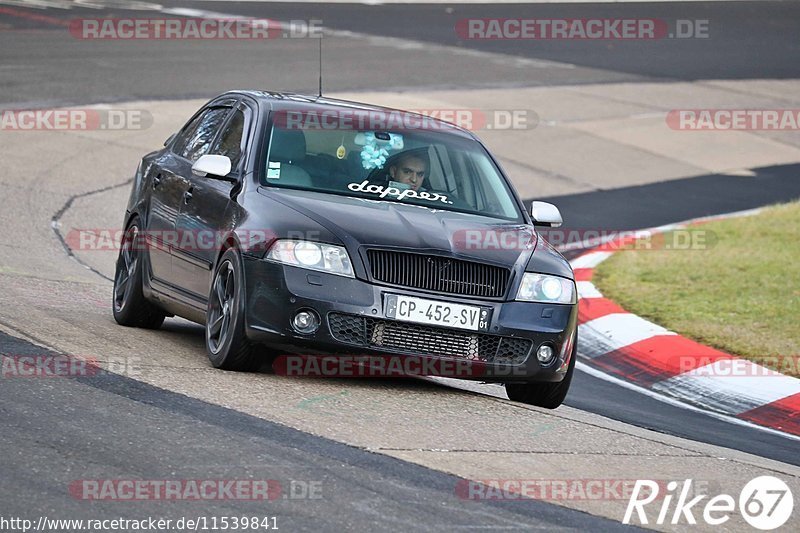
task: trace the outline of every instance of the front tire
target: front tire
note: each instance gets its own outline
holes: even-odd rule
[[[510,400],[528,404],[549,409],[554,409],[560,406],[565,399],[570,387],[577,356],[577,336],[575,337],[573,347],[567,372],[562,381],[555,383],[546,382],[544,383],[509,383],[505,384],[506,392]]]
[[[207,308],[205,334],[208,356],[213,366],[220,369],[236,371],[254,371],[261,365],[256,347],[245,335],[245,292],[243,270],[240,256],[235,249],[229,248],[223,254],[214,272]]]
[[[143,240],[140,235],[140,223],[138,218],[134,218],[130,223],[123,237],[121,244],[115,271],[112,308],[114,318],[118,324],[129,327],[137,327],[149,329],[156,329],[161,326],[165,318],[165,313],[159,308],[145,298],[142,289],[144,264],[142,251],[144,247],[142,246]]]

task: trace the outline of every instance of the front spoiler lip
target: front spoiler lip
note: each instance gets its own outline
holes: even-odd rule
[[[379,349],[342,343],[331,343],[327,341],[319,341],[312,337],[299,338],[282,335],[276,336],[274,332],[266,331],[255,326],[248,335],[267,343],[272,347],[278,357],[295,357],[341,358],[400,357],[427,361],[435,368],[449,365],[456,368],[454,374],[432,373],[410,373],[403,375],[358,375],[298,376],[292,377],[370,378],[420,377],[442,377],[492,383],[527,382],[533,381],[546,382],[560,382],[566,374],[566,370],[560,370],[561,365],[553,363],[537,372],[531,372],[525,363],[515,365],[496,363],[457,357],[409,352],[387,348]],[[531,350],[527,359],[535,358]]]
[[[383,314],[383,297],[387,292],[429,299],[447,300],[449,295],[431,295],[399,287],[386,287],[371,284],[357,278],[347,278],[316,272],[310,274],[315,277],[313,285],[308,279],[309,271],[300,268],[245,258],[246,300],[246,335],[254,341],[266,344],[280,353],[292,354],[341,355],[366,354],[370,355],[432,358],[443,361],[465,361],[467,366],[480,367],[487,370],[466,379],[499,382],[561,381],[566,373],[566,366],[560,358],[554,363],[542,368],[535,356],[535,351],[542,342],[552,342],[559,353],[566,339],[575,334],[577,323],[577,304],[554,306],[524,302],[499,302],[475,299],[466,301],[458,298],[459,303],[494,308],[489,331],[472,333],[478,335],[490,335],[531,339],[532,343],[526,362],[519,364],[497,363],[446,355],[428,354],[371,345],[350,344],[333,337],[329,328],[328,315],[332,312],[383,320],[392,320]],[[291,316],[300,308],[313,308],[322,318],[320,328],[314,335],[301,335],[290,327]],[[545,318],[541,317],[545,308],[554,308],[554,316]],[[453,329],[462,333],[468,331]]]

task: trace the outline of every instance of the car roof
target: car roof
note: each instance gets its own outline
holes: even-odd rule
[[[327,110],[334,111],[347,110],[353,112],[363,112],[398,113],[403,116],[424,118],[428,121],[435,122],[437,130],[477,140],[477,137],[468,130],[446,121],[415,112],[370,104],[334,98],[305,95],[296,93],[247,90],[233,90],[225,93],[217,97],[242,95],[247,96],[257,101],[268,105],[272,110],[283,111],[292,111],[297,110],[322,112]]]

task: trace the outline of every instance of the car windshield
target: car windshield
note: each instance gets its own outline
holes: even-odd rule
[[[309,190],[357,197],[380,201],[392,201],[438,209],[470,213],[519,222],[522,217],[517,204],[503,176],[480,143],[464,136],[439,130],[412,128],[372,130],[336,127],[297,127],[288,121],[275,119],[271,130],[268,154],[261,180],[263,185]]]

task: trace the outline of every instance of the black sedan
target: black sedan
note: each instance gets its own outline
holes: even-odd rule
[[[124,220],[124,232],[114,280],[113,313],[118,324],[157,329],[166,317],[177,315],[204,325],[208,355],[215,368],[250,371],[281,354],[326,354],[326,358],[359,355],[458,363],[473,371],[457,376],[505,384],[510,399],[554,409],[564,401],[574,369],[577,338],[577,292],[570,264],[534,231],[534,226],[560,226],[562,217],[553,205],[535,201],[529,214],[495,159],[470,131],[422,115],[339,100],[282,93],[234,91],[207,102],[160,150],[144,156],[136,173]]]

